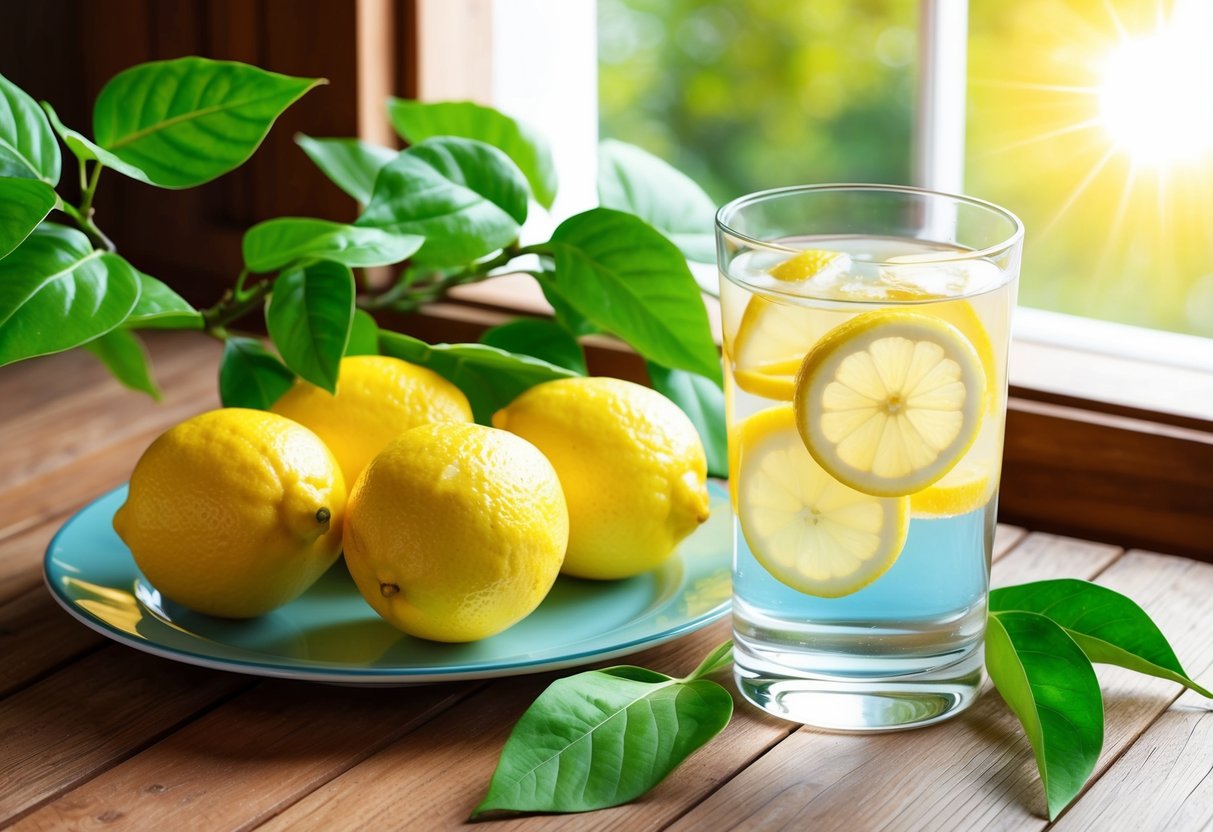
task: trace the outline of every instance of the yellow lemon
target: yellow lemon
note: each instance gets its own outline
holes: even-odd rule
[[[494,425],[508,430],[534,443],[552,463],[559,476],[569,507],[570,537],[563,572],[579,577],[601,579],[628,578],[656,567],[673,553],[676,545],[709,516],[704,448],[690,419],[670,400],[646,387],[618,379],[595,377],[554,380],[529,389],[493,417]]]
[[[345,561],[363,597],[385,620],[408,634],[435,641],[462,642],[485,638],[504,630],[532,612],[546,596],[559,572],[568,539],[568,512],[557,475],[546,458],[533,445],[507,432],[474,424],[440,423],[413,428],[388,444],[364,471],[352,490],[345,522]]]
[[[272,406],[271,410],[296,421],[314,431],[330,448],[340,464],[347,483],[351,488],[362,470],[387,443],[408,429],[431,422],[472,422],[472,413],[467,399],[458,388],[429,369],[388,356],[353,356],[342,359],[336,396],[301,379]]]
[[[790,401],[795,391],[797,374],[806,353],[830,327],[831,316],[816,309],[778,302],[755,295],[748,302],[729,352],[734,380],[738,387],[752,394],[780,401]]]
[[[347,497],[343,476],[332,454],[314,433],[282,416],[255,410],[229,408],[204,413],[175,426],[155,440],[139,460],[132,475],[127,500],[114,516],[114,528],[129,548],[140,570],[162,595],[196,611],[223,617],[258,616],[299,596],[336,560],[341,548],[341,526]]]
[[[906,497],[875,497],[855,490],[835,480],[812,459],[800,439],[792,406],[780,406],[752,415],[736,428],[739,463],[737,478],[737,514],[745,540],[756,560],[775,578],[798,591],[820,597],[838,597],[858,591],[885,573],[900,555],[908,530],[910,500]]]
[[[864,493],[883,496],[905,495],[924,489],[944,476],[968,450],[978,433],[986,399],[986,376],[975,348],[956,327],[936,317],[895,309],[883,309],[859,315],[830,331],[806,356],[798,378],[794,402],[798,427],[809,453],[834,478]]]
[[[776,265],[769,270],[770,275],[783,282],[799,282],[828,274],[833,275],[846,270],[850,265],[850,256],[843,252],[817,249],[803,250],[796,255]]]

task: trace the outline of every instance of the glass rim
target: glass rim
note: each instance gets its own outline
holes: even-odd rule
[[[785,195],[800,193],[845,192],[881,192],[948,199],[982,209],[1002,217],[1011,223],[1012,233],[999,243],[979,249],[924,255],[915,260],[916,264],[941,263],[995,258],[1021,243],[1024,235],[1024,225],[1016,214],[992,202],[962,194],[905,185],[862,183],[835,183],[833,184],[795,185],[763,190],[737,197],[720,207],[715,215],[715,225],[718,232],[731,236],[751,247],[792,254],[798,253],[801,249],[766,240],[761,240],[736,230],[728,224],[728,219],[745,207]],[[878,266],[894,266],[903,264],[880,261],[869,261]]]

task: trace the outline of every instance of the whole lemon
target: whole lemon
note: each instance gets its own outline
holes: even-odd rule
[[[705,453],[700,439],[690,420],[673,402],[651,389],[612,377],[555,379],[529,389],[493,417],[493,424],[531,441],[546,455],[557,471],[569,506],[570,540],[562,572],[584,578],[613,579],[633,576],[654,568],[671,555],[678,543],[709,517]]]
[[[390,442],[369,465],[352,490],[345,525],[345,563],[363,596],[385,620],[408,634],[436,641],[459,642],[481,639],[500,632],[530,614],[546,596],[559,572],[568,538],[568,512],[557,475],[546,458],[531,444],[506,432],[474,424],[440,423],[414,428]]]
[[[427,423],[448,421],[471,422],[472,414],[467,398],[457,387],[430,370],[393,357],[372,355],[347,357],[341,360],[336,396],[301,379],[271,407],[272,411],[296,421],[314,431],[328,446],[340,464],[348,487],[352,488],[361,471],[387,443],[406,430]]]
[[[340,552],[346,492],[342,473],[331,453],[314,433],[282,416],[255,410],[229,408],[207,412],[182,422],[157,438],[140,457],[131,477],[128,497],[113,519],[114,528],[130,550],[140,570],[162,595],[194,610],[216,616],[240,618],[258,616],[297,597],[330,567]]]

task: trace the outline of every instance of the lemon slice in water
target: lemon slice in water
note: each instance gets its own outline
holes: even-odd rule
[[[881,498],[855,491],[834,479],[811,458],[798,434],[795,414],[790,406],[780,406],[754,414],[736,428],[740,469],[736,474],[737,513],[744,537],[756,560],[779,581],[801,592],[819,597],[838,597],[853,593],[873,582],[893,565],[904,546],[909,520],[909,497]]]
[[[927,315],[895,309],[882,309],[857,316],[827,333],[806,356],[798,378],[794,401],[797,424],[807,450],[822,467],[841,482],[866,493],[883,496],[907,495],[924,489],[943,477],[970,448],[978,432],[986,399],[986,375],[976,349],[954,325]]]
[[[732,354],[734,379],[739,388],[755,395],[780,401],[791,401],[796,385],[796,376],[806,353],[821,335],[829,329],[829,317],[819,310],[771,301],[755,294],[748,302],[733,344]]]

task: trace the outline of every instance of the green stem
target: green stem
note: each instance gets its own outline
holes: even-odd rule
[[[85,214],[75,207],[65,201],[61,200],[61,209],[75,222],[78,227],[89,239],[91,244],[96,248],[115,253],[116,247],[112,240],[96,225],[91,216],[91,209],[89,214]]]
[[[205,332],[223,341],[227,336],[227,325],[237,320],[260,306],[272,289],[274,279],[267,279],[246,289],[238,282],[239,295],[231,290],[227,291],[215,305],[202,312]],[[248,276],[242,273],[242,277]]]
[[[98,162],[94,162],[92,173],[87,184],[82,191],[82,198],[79,210],[80,214],[91,219],[93,212],[92,205],[102,169],[102,165]]]
[[[359,306],[366,310],[389,309],[399,312],[413,312],[425,305],[440,299],[449,290],[457,286],[473,284],[487,279],[492,271],[507,264],[523,251],[515,241],[490,260],[474,264],[458,272],[417,283],[410,283],[402,279],[381,294],[359,299]]]

